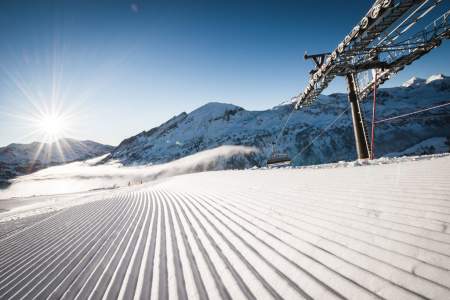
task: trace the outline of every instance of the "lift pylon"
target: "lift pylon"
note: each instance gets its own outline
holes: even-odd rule
[[[450,2],[443,0],[376,0],[370,9],[361,20],[332,52],[312,55],[305,54],[304,59],[313,59],[315,66],[310,73],[310,80],[303,92],[292,98],[296,109],[312,104],[322,92],[336,76],[346,77],[349,101],[351,108],[356,148],[359,158],[369,158],[371,151],[367,129],[360,103],[381,84],[413,62],[419,59],[433,49],[441,45],[442,41],[450,38]],[[432,22],[417,31],[417,24],[425,21],[427,16],[432,15],[437,10],[438,17],[434,16]],[[365,83],[361,83],[359,79],[365,73],[368,79]]]
[[[354,74],[347,74],[346,78],[347,84],[348,93],[348,97],[351,108],[352,119],[355,139],[356,148],[358,159],[365,159],[369,158],[370,151],[371,152],[366,129],[364,117],[362,113],[360,103],[358,100],[356,92],[356,85],[355,81]]]

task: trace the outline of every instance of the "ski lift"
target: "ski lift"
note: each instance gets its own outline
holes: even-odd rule
[[[271,157],[267,160],[267,166],[270,168],[283,167],[291,165],[291,160],[288,154],[284,153],[279,153],[274,150],[274,143],[272,146],[272,153]]]

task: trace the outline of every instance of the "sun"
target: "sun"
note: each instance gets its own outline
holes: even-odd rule
[[[41,115],[38,120],[37,124],[40,132],[44,135],[45,140],[48,142],[53,142],[61,138],[63,138],[68,128],[68,123],[66,118],[62,114],[52,113],[47,113]]]
[[[40,103],[33,103],[33,110],[28,112],[28,114],[20,117],[25,121],[29,130],[28,136],[36,138],[40,145],[37,149],[34,155],[33,161],[38,162],[43,159],[52,162],[55,157],[59,157],[65,162],[68,154],[74,151],[69,140],[74,138],[74,125],[79,122],[78,117],[82,114],[73,107],[65,107],[61,104],[55,101],[51,101],[50,104],[44,102]]]

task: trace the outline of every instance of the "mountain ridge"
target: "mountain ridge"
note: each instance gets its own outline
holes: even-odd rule
[[[241,107],[229,103],[211,102],[201,106],[189,113],[183,112],[175,116],[158,126],[123,140],[102,162],[118,161],[126,165],[139,165],[165,163],[201,151],[225,145],[239,145],[256,147],[261,151],[251,158],[248,167],[257,160],[259,166],[263,166],[272,151],[272,143],[278,141],[275,150],[288,153],[297,165],[325,163],[342,160],[353,160],[356,156],[350,114],[348,110],[326,133],[322,132],[336,117],[348,108],[347,94],[341,93],[333,94],[321,96],[314,105],[295,112],[290,116],[292,109],[290,104],[276,106],[262,111],[248,111]],[[401,119],[395,122],[381,124],[377,126],[376,153],[380,155],[387,155],[392,152],[398,153],[426,140],[435,137],[450,139],[450,117],[442,114],[442,110],[436,110],[419,115],[429,119]],[[377,96],[377,118],[380,119],[423,108],[450,99],[450,78],[441,74],[429,76],[427,80],[415,80],[415,85],[379,89]],[[371,102],[367,101],[362,103],[366,114],[370,116]],[[310,148],[304,149],[320,134],[320,139],[316,140]],[[283,125],[289,119],[285,129],[281,132]]]
[[[0,147],[0,181],[10,179],[20,175],[28,174],[47,167],[95,157],[108,153],[114,149],[113,146],[101,144],[90,140],[83,140],[81,141],[69,138],[62,138],[57,141],[49,143],[41,142],[32,142],[27,144],[23,143],[12,143],[4,147]]]

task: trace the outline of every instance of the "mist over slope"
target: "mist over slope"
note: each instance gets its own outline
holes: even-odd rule
[[[250,168],[256,164],[257,149],[251,147],[235,146],[224,146],[208,150],[168,163],[150,166],[123,167],[120,163],[97,164],[102,157],[48,168],[29,175],[17,177],[8,189],[0,190],[0,199],[15,197],[27,197],[37,195],[48,195],[80,192],[98,189],[105,189],[131,185],[136,185],[176,175],[207,171]]]
[[[108,153],[113,150],[114,147],[87,140],[88,141],[81,141],[65,138],[52,143],[45,143],[35,142],[28,144],[22,144],[14,143],[0,149],[0,179],[8,179],[17,176],[30,173],[47,167],[75,161],[88,159]]]
[[[263,166],[272,149],[272,143],[277,141],[276,150],[288,153],[294,160],[294,165],[303,165],[333,162],[341,160],[353,160],[356,156],[350,111],[348,111],[310,147],[306,148],[336,117],[348,108],[347,94],[339,93],[321,97],[314,105],[293,113],[284,131],[280,132],[292,109],[290,105],[279,106],[263,111],[248,111],[232,104],[216,103],[209,103],[189,113],[183,112],[159,126],[126,139],[107,157],[105,161],[117,160],[126,165],[135,165],[163,163],[201,151],[224,145],[239,145],[255,147],[261,150],[256,158],[259,165]],[[449,151],[450,119],[447,107],[407,118],[379,124],[376,129],[376,157],[386,156],[392,153],[399,155],[429,154]],[[399,87],[391,88],[383,88],[378,91],[376,116],[379,120],[449,101],[450,97],[450,78],[439,74],[431,76],[427,79],[412,78]],[[367,119],[371,118],[371,100],[364,103]],[[421,143],[428,147],[415,146]]]

